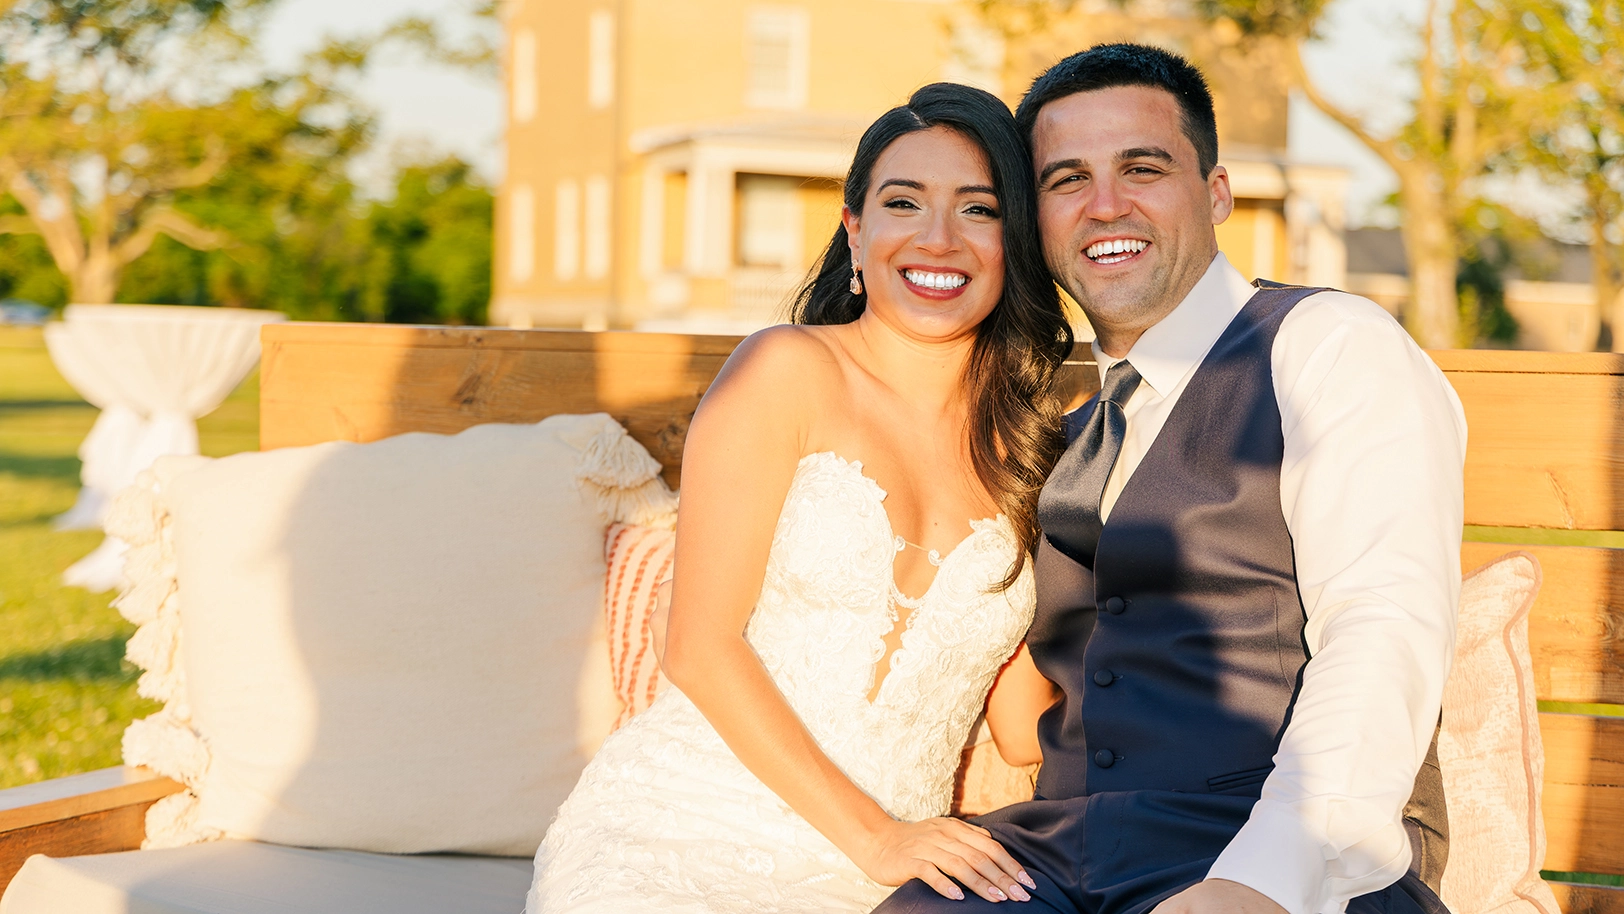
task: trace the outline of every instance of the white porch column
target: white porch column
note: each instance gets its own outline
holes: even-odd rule
[[[665,214],[665,185],[669,174],[668,170],[650,163],[644,167],[642,188],[639,265],[643,278],[651,280],[662,272],[663,258]]]
[[[702,149],[696,149],[688,177],[685,249],[685,267],[691,276],[725,278],[730,270],[734,238],[733,209],[735,174],[729,163],[719,161]]]

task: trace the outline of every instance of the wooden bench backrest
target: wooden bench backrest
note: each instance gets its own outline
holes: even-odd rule
[[[483,422],[529,422],[560,413],[609,412],[666,467],[667,482],[677,486],[684,435],[696,405],[739,338],[655,334],[402,327],[374,325],[286,324],[265,327],[261,385],[261,445],[266,449],[339,439],[367,441],[409,431],[454,432]],[[1464,403],[1470,429],[1466,477],[1466,522],[1470,525],[1588,530],[1624,530],[1624,356],[1484,351],[1432,352]],[[1538,698],[1551,702],[1624,704],[1624,611],[1624,549],[1467,543],[1462,564],[1467,570],[1514,548],[1526,548],[1540,559],[1546,580],[1529,624]],[[1559,871],[1624,874],[1624,719],[1576,714],[1543,714],[1541,724],[1546,748],[1545,805],[1549,845],[1546,868]],[[1096,374],[1085,345],[1067,366],[1067,392],[1077,403],[1097,389]],[[1562,889],[1565,908],[1612,908],[1615,893]]]

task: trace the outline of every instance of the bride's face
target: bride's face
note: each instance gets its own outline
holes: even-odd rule
[[[901,136],[880,155],[873,169],[861,217],[846,209],[843,214],[855,264],[861,268],[869,313],[907,335],[924,340],[950,340],[973,334],[1001,298],[1004,275],[1001,213],[985,153],[972,141],[952,129],[937,127]]]

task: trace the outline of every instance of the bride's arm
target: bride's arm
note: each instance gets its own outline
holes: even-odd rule
[[[878,883],[895,885],[919,877],[946,897],[963,897],[946,873],[988,900],[1025,896],[1016,881],[1026,873],[985,830],[950,818],[898,823],[857,787],[827,758],[780,692],[743,635],[760,591],[775,527],[804,446],[816,397],[835,395],[838,376],[821,345],[796,328],[760,333],[741,346],[707,393],[691,425],[685,444],[676,544],[676,564],[662,666],[671,682],[701,711],[743,764]]]
[[[1037,733],[1037,720],[1055,701],[1059,694],[1053,683],[1039,672],[1032,660],[1025,641],[1001,671],[989,695],[985,714],[989,729],[1001,757],[1008,763],[1018,767],[1042,762],[1042,755]]]

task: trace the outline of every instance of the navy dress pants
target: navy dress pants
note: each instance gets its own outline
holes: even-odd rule
[[[1005,914],[1146,914],[1162,901],[1203,880],[1214,861],[1247,820],[1256,797],[1220,794],[1196,794],[1161,791],[1127,791],[1061,800],[1038,800],[1013,805],[970,821],[987,828],[1038,884],[1032,901],[992,903],[967,892],[965,901],[946,899],[918,879],[905,884],[875,910],[874,914],[962,914],[995,910]],[[1413,874],[1384,890],[1351,900],[1348,914],[1449,914],[1435,894]]]

